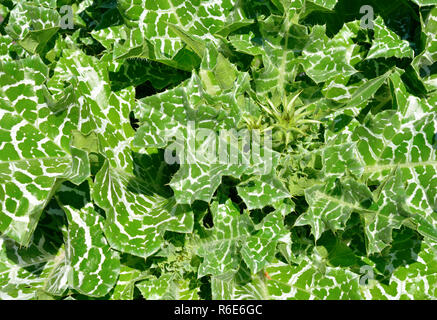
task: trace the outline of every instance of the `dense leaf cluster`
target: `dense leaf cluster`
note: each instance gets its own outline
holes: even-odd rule
[[[437,299],[437,0],[367,1],[355,0],[0,0],[0,299]],[[223,161],[198,153],[211,147],[211,140],[190,140],[192,127],[214,133],[218,143],[230,141],[240,162]],[[260,157],[248,157],[240,131],[259,132],[251,147],[260,149]],[[174,147],[174,158],[190,160],[168,163],[166,150]],[[181,147],[181,142],[194,145],[194,149]]]

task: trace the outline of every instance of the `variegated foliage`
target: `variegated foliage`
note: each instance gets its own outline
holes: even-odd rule
[[[23,1],[0,1],[0,299],[350,299],[437,299],[437,29],[437,1],[415,0],[394,2],[367,1],[374,11],[373,29],[362,27],[361,2],[329,0],[130,0],[70,1],[73,29],[64,28],[65,12],[60,1],[27,0]]]

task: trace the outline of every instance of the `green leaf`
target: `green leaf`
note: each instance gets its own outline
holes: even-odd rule
[[[240,97],[246,90],[248,78],[245,73],[237,73],[236,80],[232,74],[237,70],[219,55],[214,55],[214,50],[207,50],[208,55],[202,64],[201,79],[194,72],[191,78],[178,87],[156,95],[142,99],[136,108],[135,113],[142,123],[135,137],[134,144],[139,147],[155,147],[162,148],[166,147],[167,161],[180,164],[180,169],[173,177],[170,183],[177,203],[184,204],[190,204],[197,200],[210,201],[214,193],[220,184],[223,176],[228,175],[238,178],[245,174],[267,175],[271,172],[270,162],[275,163],[278,155],[271,150],[268,141],[263,145],[259,135],[252,136],[248,130],[237,132],[235,129],[240,117],[239,113]],[[244,152],[244,145],[249,145],[250,152]],[[210,67],[209,63],[217,62],[214,67]]]
[[[324,96],[329,99],[342,103],[347,103],[351,99],[352,95],[360,86],[360,85],[364,83],[364,80],[359,82],[352,85],[348,85],[350,78],[349,76],[347,77],[340,75],[326,82],[323,89]]]
[[[397,170],[380,186],[381,190],[376,190],[379,195],[377,202],[376,200],[369,209],[373,211],[364,215],[365,225],[365,230],[368,241],[367,244],[367,252],[370,254],[381,252],[384,248],[390,245],[392,241],[392,230],[400,228],[404,220],[409,216],[405,205],[406,199],[406,193],[402,183],[401,171]]]
[[[28,3],[18,3],[10,13],[9,22],[5,29],[11,37],[15,40],[25,49],[31,53],[41,52],[44,48],[49,40],[56,34],[60,27],[60,16],[55,9],[38,4]]]
[[[238,34],[229,36],[229,40],[232,45],[235,49],[236,51],[255,56],[260,55],[262,55],[264,51],[263,50],[260,45],[256,43],[255,38],[254,32],[250,32],[246,34]]]
[[[276,211],[275,212],[268,214],[255,228],[251,235],[246,240],[244,245],[241,250],[241,256],[252,273],[257,273],[269,264],[275,255],[276,249],[278,242],[284,243],[290,245],[291,241],[288,231],[283,224],[283,218],[280,212]]]
[[[325,230],[330,230],[335,233],[338,230],[343,230],[352,213],[357,212],[361,213],[367,211],[367,206],[372,202],[373,197],[369,189],[364,185],[359,183],[352,179],[347,179],[343,181],[336,181],[322,185],[316,185],[305,190],[305,197],[309,205],[308,210],[297,219],[295,223],[296,226],[305,225],[310,225],[312,233],[317,241]]]
[[[173,229],[177,227],[178,231],[191,232],[193,225],[193,219],[189,217],[192,213],[189,207],[181,205],[181,207],[177,206],[168,199],[154,192],[153,187],[141,176],[137,177],[124,171],[120,171],[115,168],[111,168],[106,161],[96,177],[93,194],[96,203],[106,211],[106,218],[104,226],[105,235],[112,248],[141,257],[148,257],[159,249],[163,241],[162,236],[166,229]]]
[[[214,94],[223,90],[228,90],[232,89],[237,79],[238,72],[235,66],[228,61],[222,54],[217,51],[214,47],[208,46],[203,51],[202,57],[204,57],[201,65],[201,69],[199,75],[206,90],[208,94]]]
[[[257,209],[261,209],[272,204],[277,202],[283,199],[290,197],[290,194],[281,181],[274,177],[265,175],[267,176],[261,176],[259,180],[255,179],[243,182],[237,186],[238,194],[243,200],[249,210]]]
[[[391,57],[404,58],[413,58],[414,54],[413,50],[410,47],[408,41],[402,39],[394,32],[389,29],[385,24],[383,19],[380,16],[375,19],[374,23],[375,37],[366,59],[387,58]]]
[[[437,60],[437,36],[436,38],[437,30],[437,8],[435,7],[430,10],[430,11],[425,17],[421,15],[421,19],[422,35],[425,39],[424,50],[418,55],[413,59],[412,66],[418,75],[422,76],[424,85],[428,91],[432,91],[436,90],[436,78],[435,74],[432,74],[431,69],[433,65]],[[424,73],[424,77],[421,75]]]
[[[284,96],[285,85],[293,81],[297,73],[297,64],[296,55],[302,51],[308,40],[307,29],[303,26],[294,23],[295,17],[291,10],[285,13],[284,17],[276,16],[273,15],[265,20],[260,22],[260,31],[262,38],[262,43],[263,53],[262,57],[264,68],[256,73],[255,83],[258,95],[265,95],[270,91],[273,95],[277,94],[281,97]]]
[[[4,300],[15,299],[22,300],[37,299],[40,294],[45,293],[50,295],[59,296],[63,295],[68,287],[68,276],[67,278],[68,266],[62,236],[60,229],[63,228],[62,211],[53,201],[45,211],[41,220],[42,222],[33,234],[27,248],[22,247],[12,240],[4,237],[0,237],[0,299]]]
[[[252,276],[245,270],[239,272],[244,276],[216,276],[211,278],[211,284],[212,298],[215,300],[268,300],[269,298],[262,276],[257,275],[253,276],[250,282],[246,280]]]
[[[310,37],[303,51],[303,56],[302,65],[305,71],[311,79],[317,83],[328,81],[340,74],[344,76],[350,76],[357,72],[351,64],[352,53],[355,49],[355,45],[343,39],[329,39],[326,34],[326,26],[314,26],[310,35]]]
[[[172,274],[166,274],[157,279],[146,280],[139,282],[136,286],[141,292],[142,296],[148,300],[199,300],[198,292],[199,288],[190,288],[190,281],[187,279],[176,279]]]
[[[247,236],[247,231],[244,224],[241,221],[240,212],[230,199],[225,204],[213,203],[211,209],[213,217],[214,225],[211,235],[200,244],[197,254],[203,258],[203,262],[199,267],[199,276],[210,274],[217,275],[236,272],[241,258],[238,256],[239,242]]]
[[[362,85],[356,90],[347,104],[347,108],[352,108],[356,107],[360,105],[364,102],[372,98],[378,90],[392,73],[393,72],[389,71],[384,74],[378,77],[373,79],[366,82]]]
[[[87,153],[75,147],[70,145],[69,133],[75,126],[74,118],[65,112],[58,114],[52,114],[50,108],[45,102],[45,92],[44,83],[48,76],[48,69],[38,56],[4,63],[0,67],[0,77],[2,101],[0,105],[0,120],[2,141],[0,161],[1,170],[0,179],[2,183],[0,189],[0,202],[2,207],[0,217],[0,231],[23,245],[27,245],[42,211],[59,185],[59,181],[68,178],[78,184],[85,180],[90,173],[89,159]]]
[[[143,39],[150,43],[151,48],[147,55],[148,58],[185,70],[191,71],[196,60],[191,56],[196,54],[185,48],[183,41],[175,31],[168,23],[175,25],[186,34],[199,41],[215,41],[213,34],[220,31],[225,25],[227,16],[233,9],[234,1],[220,1],[216,4],[212,4],[208,2],[164,0],[156,1],[152,3],[144,0],[133,2],[127,0],[118,1],[118,9],[123,16],[127,25],[132,28],[137,28],[141,34]]]
[[[290,244],[290,239],[283,224],[283,215],[278,211],[268,214],[259,224],[255,225],[246,214],[240,215],[238,208],[229,200],[223,204],[214,202],[211,207],[214,224],[213,230],[207,230],[208,236],[200,240],[200,244],[197,249],[197,254],[203,258],[203,261],[199,267],[199,277],[210,274],[214,276],[236,273],[239,267],[242,258],[253,274],[266,267],[274,257],[277,244],[280,242]]]
[[[308,299],[327,300],[359,300],[362,298],[359,288],[359,276],[343,268],[326,267],[325,273],[323,274],[309,262],[304,262],[297,266],[291,266],[281,263],[279,263],[266,269],[269,275],[272,280],[267,280],[267,287],[272,299],[278,300],[289,299],[310,300]]]
[[[227,15],[226,20],[223,27],[214,34],[225,37],[237,30],[245,27],[250,25],[254,23],[254,19],[248,19],[245,10],[244,6],[245,4],[243,0],[236,0],[232,11]]]
[[[148,276],[147,272],[144,271],[145,267],[145,260],[138,257],[126,255],[121,257],[120,266],[120,273],[117,281],[111,293],[110,298],[112,300],[130,300],[134,299],[135,284]]]
[[[0,299],[70,300],[207,299],[225,300],[330,299],[437,299],[437,120],[436,27],[437,3],[433,0],[409,0],[383,3],[373,0],[366,3],[331,0],[98,0],[0,0]],[[66,18],[75,24],[72,30],[65,28]]]
[[[409,263],[398,266],[393,259],[388,260],[385,265],[386,268],[396,266],[396,270],[392,271],[388,283],[378,283],[375,279],[371,279],[370,283],[365,287],[362,288],[363,294],[366,299],[391,300],[434,300],[437,295],[435,284],[437,280],[437,267],[436,252],[437,248],[435,242],[419,242],[419,252],[414,254],[414,256],[408,259]],[[394,252],[397,256],[402,253],[399,249]],[[411,254],[411,246],[408,253]]]
[[[111,91],[107,72],[104,68],[103,64],[79,51],[70,51],[70,55],[63,57],[58,64],[56,71],[50,81],[55,97],[61,89],[62,82],[67,80],[67,75],[72,74],[76,89],[76,97],[83,97],[75,102],[75,106],[79,106],[85,117],[81,123],[81,132],[87,132],[94,130],[98,137],[100,153],[106,158],[95,178],[95,182],[92,193],[95,203],[105,210],[107,218],[104,223],[105,235],[112,248],[131,254],[146,257],[154,253],[159,247],[162,241],[162,235],[167,226],[188,232],[192,229],[193,219],[185,216],[191,214],[189,209],[185,207],[180,208],[169,205],[172,200],[167,194],[163,194],[155,187],[147,169],[149,165],[148,156],[134,155],[130,146],[134,133],[129,121],[129,113],[134,104],[134,89],[130,87],[116,93]],[[162,234],[157,238],[156,233]],[[175,223],[180,220],[184,223]]]
[[[361,300],[363,296],[360,291],[359,276],[349,270],[337,267],[326,267],[325,274],[320,271],[309,258],[298,265],[289,265],[279,261],[275,261],[272,265],[265,269],[266,273],[257,275],[250,281],[242,281],[238,279],[213,277],[212,281],[212,289],[215,299],[250,300]]]
[[[69,277],[69,286],[82,294],[94,297],[98,297],[105,296],[112,288],[116,282],[119,274],[120,268],[119,253],[110,248],[103,234],[103,217],[96,212],[92,203],[87,202],[86,196],[89,200],[89,190],[81,190],[73,189],[67,186],[62,186],[58,193],[58,197],[60,204],[66,215],[68,223],[66,239],[66,257],[70,272]],[[80,202],[83,202],[81,207]]]
[[[437,195],[434,190],[436,179],[435,171],[437,167],[436,156],[436,150],[433,146],[433,141],[437,126],[435,117],[432,113],[423,115],[420,119],[400,124],[401,115],[397,113],[385,113],[386,119],[382,113],[370,121],[367,125],[356,128],[353,137],[357,144],[357,148],[364,168],[363,173],[365,177],[371,181],[383,181],[394,169],[399,168],[402,177],[402,181],[406,186],[407,206],[418,226],[418,231],[432,239],[436,239],[436,224],[435,207]]]
[[[362,174],[362,168],[361,164],[357,160],[357,152],[355,144],[347,142],[341,144],[333,145],[329,145],[324,148],[321,152],[323,170],[326,177],[333,176],[339,177],[346,176],[350,174],[358,176]]]

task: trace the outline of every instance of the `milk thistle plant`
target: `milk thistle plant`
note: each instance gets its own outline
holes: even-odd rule
[[[437,299],[437,0],[378,1],[365,0],[0,0],[0,299],[226,299]]]

